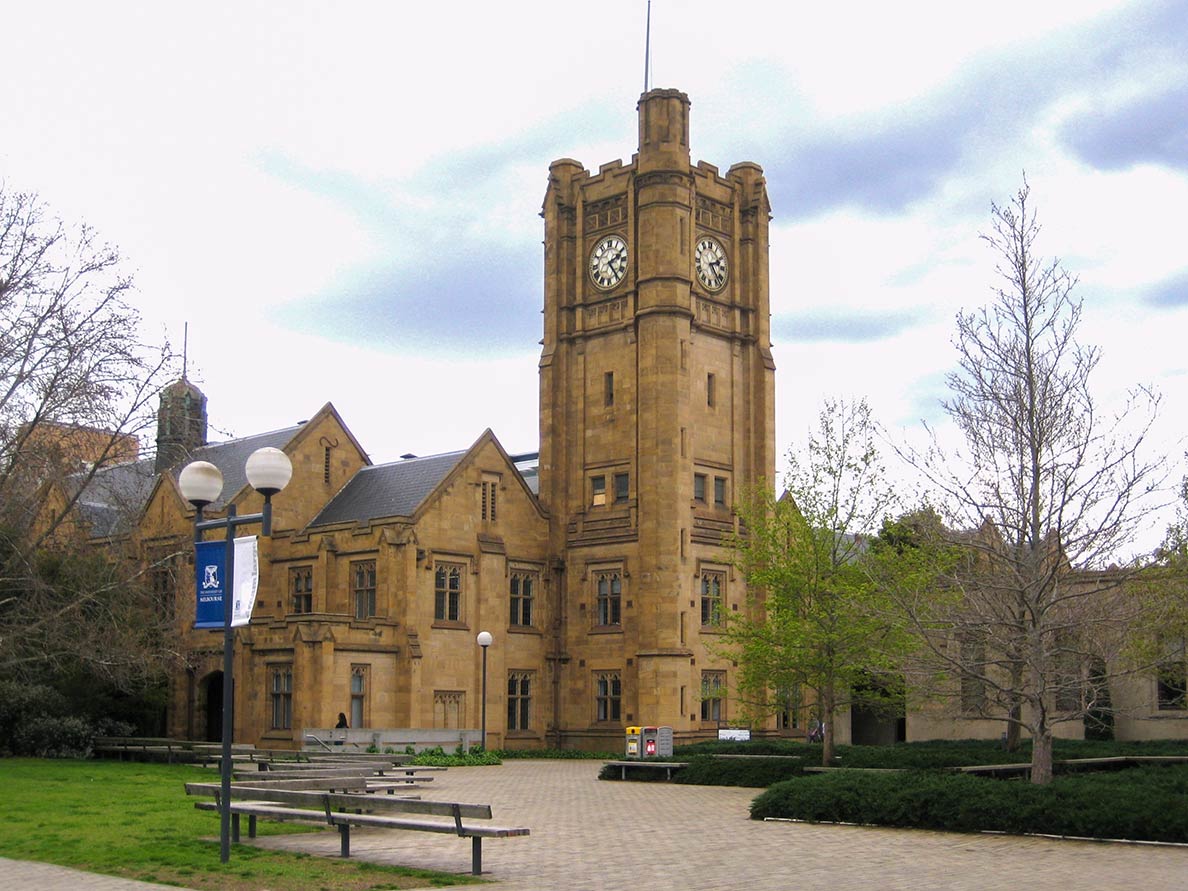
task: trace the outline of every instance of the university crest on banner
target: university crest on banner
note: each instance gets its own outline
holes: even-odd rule
[[[223,628],[223,600],[229,584],[226,562],[226,541],[198,541],[195,546],[196,612],[194,627],[198,629]],[[245,536],[234,539],[234,577],[230,582],[233,599],[232,627],[248,624],[256,599],[258,587],[258,545],[256,536]]]

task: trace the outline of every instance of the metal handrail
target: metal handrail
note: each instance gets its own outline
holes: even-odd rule
[[[307,733],[305,736],[305,742],[314,742],[320,745],[328,752],[332,752],[335,750],[326,743],[326,742],[316,735]]]

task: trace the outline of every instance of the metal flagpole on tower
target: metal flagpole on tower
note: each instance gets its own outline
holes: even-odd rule
[[[645,38],[645,59],[644,82],[644,93],[648,93],[649,85],[650,49],[650,18],[651,0],[648,0],[647,7],[646,27]]]

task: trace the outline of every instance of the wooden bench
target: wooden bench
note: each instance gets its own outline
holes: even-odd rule
[[[427,771],[421,768],[385,768],[363,767],[349,768],[329,768],[318,771],[293,771],[279,770],[259,772],[245,769],[234,769],[232,775],[238,780],[279,780],[294,779],[325,780],[348,778],[369,778],[378,782],[383,781],[392,782],[421,780],[431,781],[432,777],[426,775]]]
[[[266,788],[301,791],[321,791],[366,792],[368,788],[368,776],[323,777],[314,776],[294,779],[274,779],[265,774],[252,774],[247,778],[240,774],[232,783],[232,788]]]
[[[390,758],[361,758],[357,760],[343,760],[327,758],[319,758],[310,762],[257,762],[257,769],[261,771],[285,770],[290,771],[306,770],[310,771],[339,770],[390,770],[407,762],[407,758],[394,757]]]
[[[221,763],[222,748],[221,743],[158,737],[121,737],[105,736],[95,738],[94,751],[97,755],[116,757],[122,760],[163,761],[170,763],[198,763],[204,765]],[[232,759],[236,762],[287,761],[296,763],[308,758],[308,754],[287,750],[261,750],[250,744],[237,743],[232,745]]]
[[[491,806],[352,793],[281,789],[237,783],[231,789],[232,839],[238,843],[240,835],[239,817],[246,814],[249,819],[248,836],[255,838],[257,818],[325,824],[336,827],[340,835],[340,852],[342,857],[350,857],[350,827],[355,826],[452,834],[471,839],[472,853],[472,874],[480,875],[482,871],[482,839],[487,838],[504,838],[530,835],[529,829],[468,824],[462,820],[491,820]],[[215,800],[195,802],[196,809],[218,811],[221,789],[219,784],[187,783],[186,794],[212,796]],[[444,820],[420,819],[416,817],[448,818]]]
[[[628,771],[644,769],[657,770],[661,769],[665,771],[666,779],[671,781],[673,773],[688,766],[688,762],[675,762],[640,760],[625,760],[623,761],[613,761],[605,762],[607,766],[620,768],[620,780],[626,780]]]
[[[363,793],[386,792],[391,795],[398,791],[419,789],[422,785],[433,782],[434,777],[411,774],[391,776],[380,776],[364,773],[307,774],[298,776],[285,773],[278,778],[271,773],[256,773],[234,772],[235,786],[274,788],[313,791],[349,791]]]
[[[305,777],[298,779],[272,779],[253,774],[250,779],[241,778],[232,782],[232,788],[264,788],[305,791],[324,791],[366,793],[386,792],[390,794],[420,789],[421,784],[431,782],[433,777],[401,777],[390,779],[363,776],[323,777]]]

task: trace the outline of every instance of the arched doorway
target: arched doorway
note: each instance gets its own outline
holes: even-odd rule
[[[203,700],[205,704],[205,740],[217,742],[222,740],[223,694],[223,672],[215,671],[206,677],[202,685]]]

